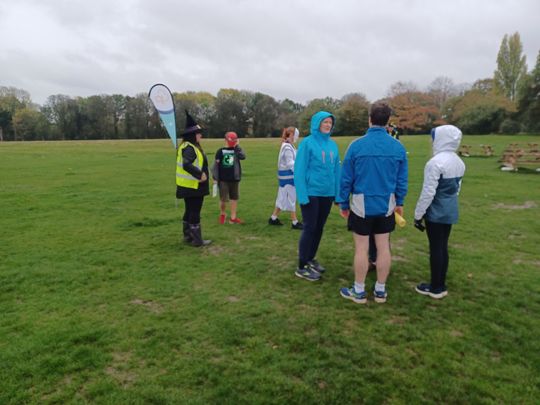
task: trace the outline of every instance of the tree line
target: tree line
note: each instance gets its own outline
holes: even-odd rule
[[[391,85],[385,98],[393,110],[392,120],[404,134],[427,133],[434,126],[450,123],[456,125],[468,134],[540,132],[540,51],[533,69],[528,71],[520,37],[518,32],[503,37],[497,59],[497,66],[493,77],[478,80],[472,84],[455,84],[451,78],[442,76],[435,78],[427,88],[421,89],[413,82],[398,82]],[[151,139],[168,137],[146,93],[141,93],[133,97],[118,94],[83,97],[71,97],[64,95],[50,95],[42,106],[33,103],[28,92],[17,88],[0,86],[0,140],[82,140],[105,139]],[[176,110],[177,131],[181,134],[185,121],[185,108],[206,128],[208,137],[222,137],[226,131],[233,130],[241,137],[266,137],[279,136],[283,127],[292,125],[299,128],[302,134],[308,134],[310,118],[317,110],[328,110],[338,117],[334,135],[362,135],[367,128],[370,101],[360,92],[348,94],[339,99],[329,97],[312,100],[305,105],[288,99],[278,100],[267,94],[234,89],[221,89],[215,96],[207,92],[173,93]]]

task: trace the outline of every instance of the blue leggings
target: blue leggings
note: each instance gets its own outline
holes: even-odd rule
[[[335,197],[317,197],[309,196],[309,203],[304,205],[300,205],[304,227],[299,242],[299,268],[304,267],[308,261],[313,260],[317,252],[322,235],[323,229],[331,209]]]

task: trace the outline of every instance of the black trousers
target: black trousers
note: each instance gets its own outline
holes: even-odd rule
[[[446,277],[449,263],[448,248],[448,242],[451,230],[451,224],[443,224],[426,221],[426,230],[429,242],[430,254],[431,282],[431,290],[434,290],[446,288]]]
[[[323,229],[331,209],[334,199],[333,197],[315,197],[309,196],[309,204],[300,205],[304,227],[299,242],[299,268],[304,267],[309,261],[314,259],[318,249],[323,233]]]
[[[185,211],[183,217],[183,221],[184,221],[192,225],[199,224],[200,222],[200,213],[202,208],[204,197],[188,197],[184,198],[185,204]]]

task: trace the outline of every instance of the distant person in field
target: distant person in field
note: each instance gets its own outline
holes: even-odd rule
[[[341,296],[361,304],[367,303],[367,294],[365,290],[365,281],[369,266],[368,255],[370,234],[374,234],[374,238],[377,249],[376,265],[377,277],[373,292],[374,300],[379,303],[385,303],[387,298],[386,283],[391,268],[390,234],[395,228],[395,211],[403,216],[403,207],[408,185],[408,163],[405,149],[402,144],[387,133],[386,127],[391,114],[391,109],[386,103],[376,102],[371,107],[369,117],[369,128],[364,136],[355,140],[349,145],[343,162],[340,189],[341,215],[348,220],[348,228],[352,231],[355,247],[354,264],[355,280],[352,287],[340,289]]]
[[[426,164],[424,171],[424,178],[423,187],[415,209],[415,226],[423,232],[425,220],[425,228],[429,242],[431,277],[430,283],[421,283],[416,288],[417,292],[435,299],[441,299],[447,295],[446,277],[449,263],[448,242],[452,225],[458,222],[458,196],[465,171],[465,165],[456,152],[459,147],[462,137],[461,131],[453,125],[444,125],[434,128],[431,132],[433,156]]]
[[[297,128],[293,127],[284,128],[281,138],[281,146],[278,158],[278,178],[279,188],[274,210],[268,221],[269,225],[284,225],[278,218],[281,211],[286,211],[290,212],[292,224],[291,225],[292,229],[303,230],[303,224],[298,221],[296,213],[296,189],[294,183],[294,167],[296,156],[296,149],[294,145],[297,141],[299,136],[299,132]]]
[[[316,259],[316,255],[323,233],[323,229],[332,206],[338,195],[340,170],[340,159],[339,152],[336,142],[330,137],[335,124],[335,117],[328,112],[320,111],[311,117],[311,133],[300,143],[294,166],[294,182],[304,224],[299,243],[299,263],[295,275],[309,281],[317,281],[326,270]]]
[[[230,211],[229,224],[240,224],[244,222],[237,217],[238,202],[239,198],[239,184],[241,180],[242,170],[240,161],[245,159],[246,155],[240,146],[237,134],[234,132],[227,132],[225,135],[225,147],[218,150],[215,155],[215,162],[213,168],[213,179],[218,182],[220,201],[220,209],[219,224],[225,224],[227,216],[226,211],[227,204],[230,200]]]
[[[176,181],[176,197],[185,201],[185,211],[183,217],[183,229],[184,241],[194,246],[198,247],[210,244],[211,240],[204,240],[202,236],[200,220],[200,215],[203,203],[204,197],[209,194],[208,169],[208,161],[200,143],[203,129],[195,121],[186,110],[186,124],[185,129],[182,135],[182,141],[178,147],[177,154]]]

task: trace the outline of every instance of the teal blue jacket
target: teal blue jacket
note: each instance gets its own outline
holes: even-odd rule
[[[326,118],[331,117],[334,121],[335,126],[335,117],[331,114],[325,111],[321,111],[312,116],[311,122],[311,133],[300,143],[296,157],[294,169],[294,182],[296,189],[298,204],[305,204],[309,203],[309,196],[330,197],[336,198],[339,194],[340,176],[340,159],[339,152],[336,142],[330,138],[331,131],[327,134],[323,134],[319,130],[321,122]]]

